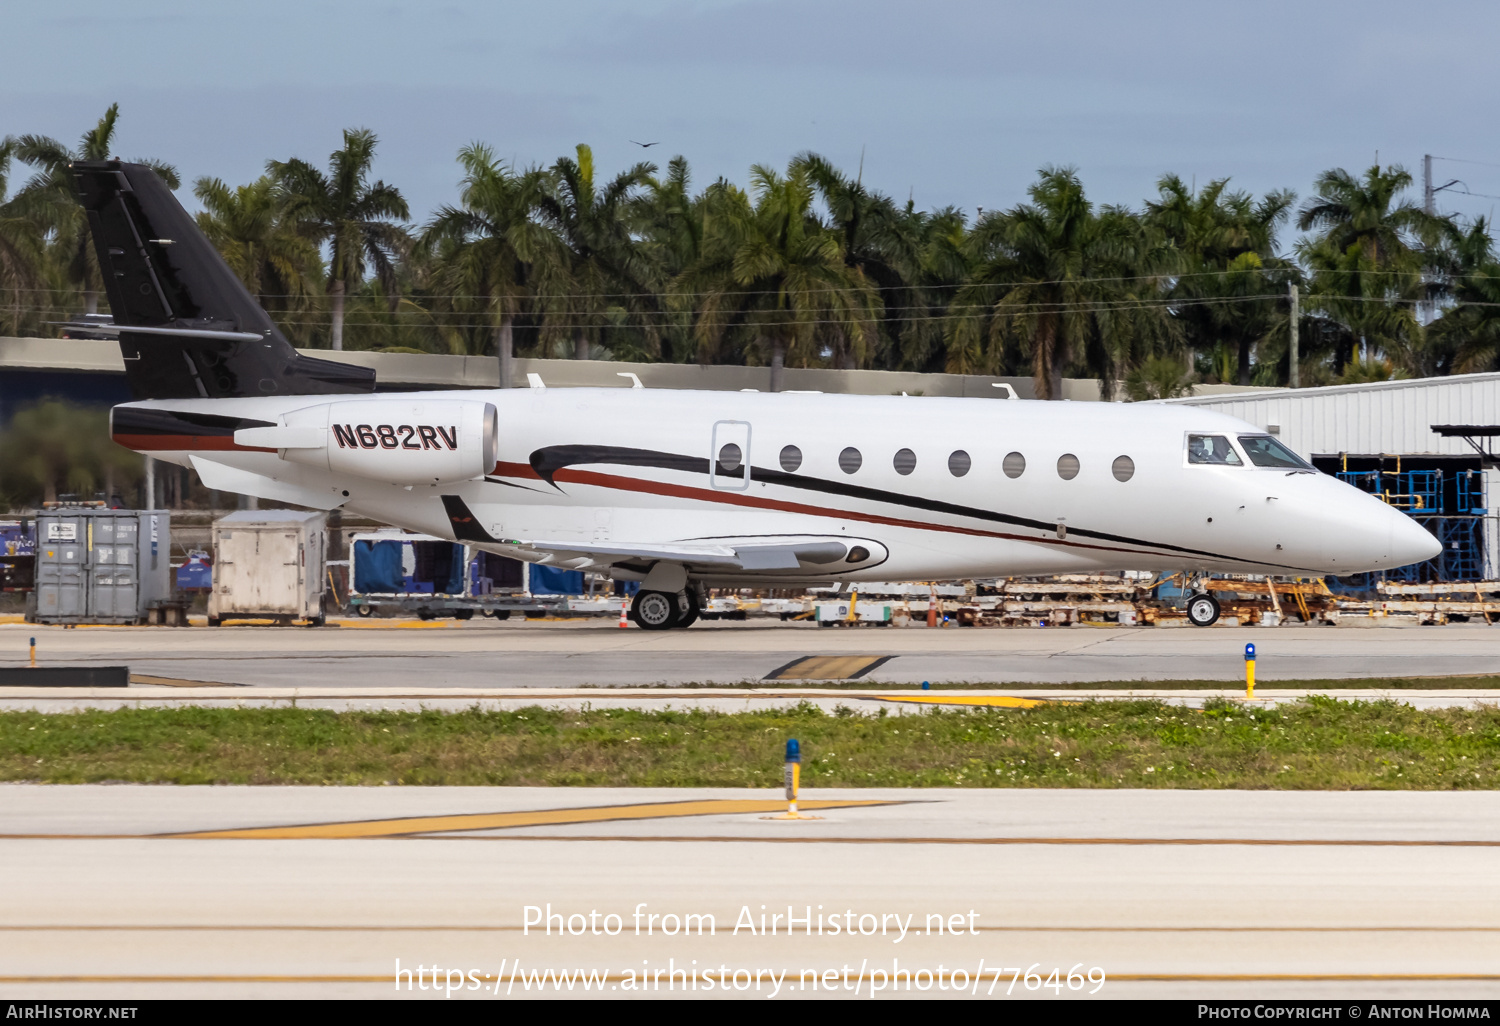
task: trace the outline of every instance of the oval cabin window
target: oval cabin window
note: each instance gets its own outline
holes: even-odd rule
[[[1065,454],[1057,460],[1057,471],[1060,477],[1065,480],[1073,480],[1080,471],[1080,462],[1074,454]]]
[[[862,456],[859,450],[853,447],[847,447],[841,451],[838,461],[840,469],[847,474],[853,474],[859,470],[862,464]]]
[[[1121,455],[1114,460],[1112,466],[1112,472],[1115,479],[1121,482],[1129,481],[1133,475],[1135,470],[1134,462],[1129,456]]]
[[[802,453],[796,445],[787,445],[780,451],[780,465],[785,473],[794,473],[799,469],[802,461]]]
[[[952,475],[956,477],[964,477],[971,468],[972,462],[969,454],[962,450],[957,450],[950,454],[948,461],[948,467]]]
[[[914,471],[916,464],[916,457],[914,452],[908,448],[903,448],[896,453],[893,460],[893,466],[897,473],[903,476],[909,475]]]
[[[1006,476],[1013,479],[1018,478],[1024,473],[1026,466],[1026,461],[1023,455],[1018,452],[1011,452],[1003,458],[1002,469]]]
[[[721,447],[718,456],[719,469],[721,473],[732,473],[740,468],[743,457],[741,448],[736,443],[728,443]]]

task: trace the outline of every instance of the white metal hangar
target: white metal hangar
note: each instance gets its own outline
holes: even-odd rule
[[[1500,471],[1490,451],[1500,433],[1500,372],[1370,383],[1199,396],[1165,402],[1210,408],[1264,428],[1328,473],[1335,474],[1418,518],[1446,544],[1442,557],[1389,576],[1417,580],[1492,580],[1500,575],[1500,550],[1495,503],[1500,494]]]

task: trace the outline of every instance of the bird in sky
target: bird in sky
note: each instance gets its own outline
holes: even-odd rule
[[[657,145],[659,141],[648,142],[644,143],[633,140],[629,140],[634,144],[642,147],[643,148],[648,148],[652,146]]]

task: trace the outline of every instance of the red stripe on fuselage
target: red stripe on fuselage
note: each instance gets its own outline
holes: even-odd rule
[[[190,451],[194,450],[213,451],[275,452],[274,448],[250,447],[236,444],[231,436],[219,435],[205,436],[162,434],[144,434],[116,433],[112,437],[115,442],[127,448],[137,451]]]

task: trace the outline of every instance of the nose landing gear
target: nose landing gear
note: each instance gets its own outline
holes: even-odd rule
[[[1218,602],[1210,593],[1198,593],[1191,596],[1187,602],[1186,613],[1189,620],[1194,626],[1205,627],[1210,626],[1218,620],[1220,615],[1220,606]]]

